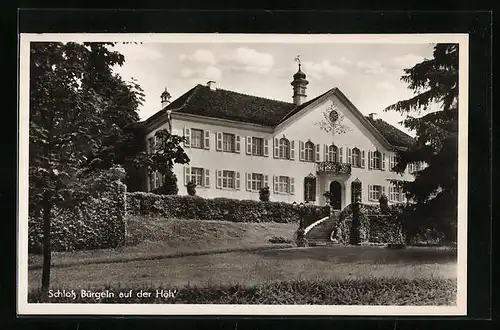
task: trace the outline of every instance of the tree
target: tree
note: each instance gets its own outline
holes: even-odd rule
[[[385,111],[396,111],[408,116],[403,122],[404,126],[416,132],[416,144],[408,150],[399,150],[397,156],[398,160],[394,170],[402,173],[409,164],[423,163],[427,165],[415,172],[415,180],[411,182],[403,182],[402,187],[407,196],[414,200],[413,215],[422,218],[432,219],[428,225],[433,226],[443,232],[448,240],[456,240],[458,168],[458,44],[437,44],[434,49],[433,58],[424,60],[411,68],[404,70],[405,74],[401,78],[415,94],[412,98],[400,101],[387,107]],[[439,106],[439,111],[431,112],[421,117],[413,117],[408,114],[412,111],[427,111],[434,105]]]
[[[146,169],[148,173],[157,172],[161,174],[164,181],[163,185],[156,191],[157,193],[170,195],[178,193],[177,182],[177,178],[173,171],[174,164],[188,164],[190,160],[181,145],[181,143],[185,142],[185,138],[177,135],[171,134],[165,129],[155,132],[156,143],[152,147],[149,153],[143,152],[139,161],[139,164],[146,164]]]
[[[123,55],[109,49],[112,44],[94,43],[77,43],[39,42],[31,43],[30,56],[30,102],[29,207],[30,215],[41,215],[43,220],[43,257],[42,290],[48,290],[50,282],[51,244],[51,220],[55,208],[67,207],[85,197],[88,190],[81,178],[88,178],[93,170],[110,168],[117,163],[123,163],[109,147],[116,148],[125,145],[120,140],[131,139],[129,135],[121,134],[128,125],[138,120],[136,112],[141,98],[139,87],[125,83],[120,76],[113,74],[111,67],[125,63]],[[101,155],[114,155],[109,160]]]

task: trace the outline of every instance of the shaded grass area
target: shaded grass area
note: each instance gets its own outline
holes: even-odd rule
[[[92,264],[53,269],[51,282],[54,287],[79,289],[90,288],[102,288],[106,286],[141,287],[145,286],[152,287],[164,286],[168,288],[189,285],[207,286],[218,285],[234,285],[238,284],[246,286],[259,285],[263,283],[297,280],[314,281],[377,278],[401,278],[405,279],[426,278],[456,278],[456,253],[452,250],[429,248],[409,248],[401,250],[393,250],[381,247],[339,246],[326,247],[300,248],[266,251],[259,251],[240,253],[229,253],[143,261],[135,261],[124,263]],[[35,289],[39,287],[41,279],[41,269],[29,270],[29,289]]]
[[[120,298],[119,292],[127,293],[130,288],[108,286],[103,289],[113,293],[115,296],[96,299],[82,297],[78,291],[75,295],[76,299],[68,298],[48,298],[42,294],[40,290],[33,290],[28,295],[28,302],[33,303],[47,302],[56,303],[127,303],[172,304],[284,304],[347,305],[452,305],[456,303],[456,279],[428,278],[424,279],[380,278],[368,278],[366,279],[322,280],[315,281],[301,280],[277,282],[246,286],[238,284],[232,285],[212,285],[201,287],[188,285],[176,288],[168,288],[173,294],[158,296],[155,290],[162,290],[166,292],[165,287],[142,287],[142,290],[152,293],[149,297],[137,297],[137,292],[141,290],[136,287],[132,290],[131,298]]]
[[[130,216],[127,223],[127,242],[125,246],[114,249],[105,249],[85,251],[63,252],[56,252],[52,254],[52,262],[53,266],[111,262],[121,262],[131,260],[140,260],[162,258],[171,256],[196,255],[201,251],[212,253],[216,251],[221,252],[230,252],[238,249],[255,248],[261,248],[272,245],[269,241],[273,236],[280,236],[291,239],[296,228],[297,224],[277,223],[239,223],[222,221],[202,220],[188,220],[170,219],[159,217]],[[42,264],[42,255],[29,255],[28,263],[30,268],[39,268]]]

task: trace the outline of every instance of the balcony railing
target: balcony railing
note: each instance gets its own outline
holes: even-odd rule
[[[317,172],[320,173],[324,173],[343,174],[350,174],[351,172],[351,164],[334,162],[326,161],[322,162],[318,162],[317,165]]]

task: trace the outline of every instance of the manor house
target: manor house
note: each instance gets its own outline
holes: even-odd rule
[[[172,102],[167,90],[161,94],[162,109],[145,121],[147,144],[152,147],[155,142],[155,131],[164,129],[186,138],[184,148],[190,159],[189,165],[174,165],[174,171],[178,179],[179,195],[187,194],[186,184],[191,181],[196,183],[196,195],[207,198],[221,197],[259,200],[259,190],[267,185],[270,189],[270,201],[306,202],[322,205],[329,203],[335,208],[340,209],[351,203],[356,191],[359,195],[362,203],[377,203],[381,194],[385,194],[391,203],[405,202],[404,194],[388,180],[413,180],[412,170],[418,170],[410,166],[402,175],[391,170],[396,163],[395,152],[399,149],[409,148],[415,142],[413,138],[372,114],[364,116],[338,88],[333,88],[318,96],[308,100],[306,94],[308,81],[299,64],[299,69],[292,77],[293,101],[289,103],[235,92],[218,88],[216,82],[210,81],[205,85],[197,85]],[[145,189],[150,192],[163,184],[163,177],[158,173],[150,173]]]

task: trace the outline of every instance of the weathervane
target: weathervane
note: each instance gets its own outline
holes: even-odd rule
[[[300,59],[301,55],[299,53],[294,60],[298,62],[299,68],[300,70],[301,64],[301,60]]]

